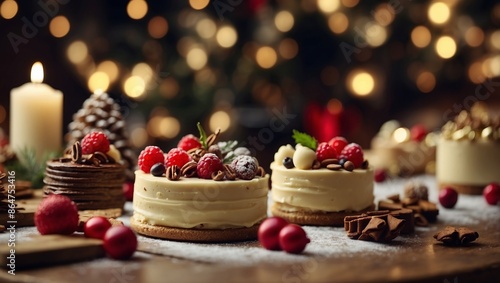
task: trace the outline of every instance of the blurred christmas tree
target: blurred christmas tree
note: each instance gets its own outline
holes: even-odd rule
[[[290,133],[292,128],[303,128],[323,141],[336,134],[353,135],[367,142],[385,120],[412,106],[431,105],[457,91],[452,99],[459,100],[468,95],[475,85],[500,76],[500,5],[494,1],[467,1],[445,0],[440,1],[278,0],[222,0],[156,1],[133,0],[121,3],[92,0],[61,5],[59,15],[51,19],[51,33],[61,39],[68,59],[84,85],[92,92],[99,90],[108,92],[125,110],[132,144],[139,149],[147,144],[174,145],[183,133],[196,133],[196,122],[201,121],[207,129],[221,128],[224,135],[243,140],[253,137],[266,149],[284,141],[291,141]],[[68,25],[66,34],[56,34]]]

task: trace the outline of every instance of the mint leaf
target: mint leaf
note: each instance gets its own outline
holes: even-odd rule
[[[207,137],[206,133],[201,125],[201,124],[199,121],[197,124],[198,131],[199,129],[200,138],[200,142],[203,148],[206,150],[208,149],[207,146]]]
[[[300,132],[294,129],[293,131],[293,135],[292,136],[297,144],[301,144],[306,147],[313,149],[311,150],[316,150],[317,144],[317,140],[313,137],[305,133]]]

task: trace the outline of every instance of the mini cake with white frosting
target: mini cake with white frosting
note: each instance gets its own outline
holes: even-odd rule
[[[271,175],[273,205],[272,210],[273,215],[282,217],[294,223],[308,225],[327,225],[342,226],[344,217],[350,215],[356,215],[361,212],[374,209],[374,196],[373,192],[374,184],[374,174],[373,170],[363,156],[363,152],[360,146],[354,143],[348,144],[345,139],[338,137],[327,143],[316,144],[315,140],[307,135],[294,131],[297,144],[295,148],[291,145],[281,146],[275,156],[274,162],[271,163],[272,177]]]
[[[134,213],[131,219],[131,226],[136,232],[148,236],[176,240],[198,242],[226,242],[256,239],[259,224],[267,217],[267,196],[269,188],[269,177],[255,158],[250,156],[250,150],[243,148],[234,148],[237,142],[214,143],[217,134],[206,137],[200,126],[201,138],[198,139],[191,135],[186,139],[181,140],[177,148],[172,149],[163,157],[163,152],[157,147],[147,147],[138,159],[141,170],[136,171],[133,203]]]
[[[447,187],[452,187],[461,193],[470,194],[481,194],[485,186],[493,182],[500,182],[500,116],[494,116],[483,103],[475,103],[470,112],[464,110],[457,115],[454,120],[449,122],[443,126],[442,133],[437,146],[436,175],[438,184],[441,189]]]

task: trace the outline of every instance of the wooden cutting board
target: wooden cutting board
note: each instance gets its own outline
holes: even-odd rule
[[[82,235],[73,235],[69,236],[57,235],[46,235],[42,236],[36,236],[28,241],[23,241],[15,242],[15,246],[10,247],[6,244],[0,246],[0,267],[7,269],[11,269],[10,264],[12,258],[16,270],[26,269],[65,263],[69,263],[89,260],[105,256],[101,240],[86,238]]]

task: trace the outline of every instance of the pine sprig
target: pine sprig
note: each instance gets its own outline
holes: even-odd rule
[[[45,172],[46,165],[46,161],[55,158],[61,154],[58,152],[49,152],[45,153],[40,161],[37,159],[35,150],[27,148],[25,148],[16,153],[17,158],[10,161],[5,164],[7,168],[11,171],[16,171],[16,175],[18,179],[30,181],[33,188],[41,188],[43,185],[43,180]]]
[[[200,137],[199,139],[202,146],[202,149],[203,147],[206,151],[208,149],[207,142],[207,137],[206,133],[203,128],[200,122],[198,122],[197,125],[198,130],[200,135]]]
[[[317,140],[313,137],[308,134],[304,133],[301,132],[294,129],[293,131],[293,135],[292,136],[297,144],[300,144],[304,146],[313,149],[311,150],[316,150],[317,146]]]

